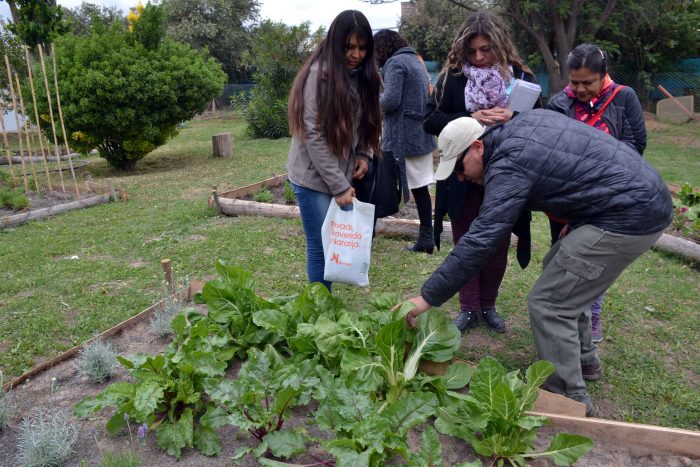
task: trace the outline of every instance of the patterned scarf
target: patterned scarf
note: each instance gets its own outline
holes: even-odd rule
[[[576,95],[569,85],[565,87],[564,91],[568,97],[574,100],[575,116],[576,119],[585,123],[597,113],[601,106],[606,102],[608,97],[617,85],[607,73],[604,78],[600,93],[588,103],[581,103],[576,97]],[[610,130],[601,117],[593,127],[610,135]]]
[[[508,98],[506,92],[506,87],[503,78],[498,70],[495,66],[483,68],[479,68],[469,64],[465,64],[462,71],[467,80],[465,88],[465,104],[467,113],[472,113],[479,110],[488,109],[495,107],[506,107]]]

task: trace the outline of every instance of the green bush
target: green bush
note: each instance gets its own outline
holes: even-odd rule
[[[269,138],[274,139],[290,136],[287,118],[287,98],[296,74],[312,48],[323,36],[322,28],[312,34],[308,21],[298,26],[288,26],[283,23],[276,23],[268,20],[261,23],[255,33],[251,50],[244,55],[244,61],[250,68],[254,69],[253,78],[256,84],[252,97],[244,113],[248,126],[248,133],[255,138]]]
[[[0,207],[9,208],[15,210],[20,210],[30,208],[31,204],[28,198],[18,189],[13,190],[11,189],[0,189]]]
[[[89,36],[67,35],[56,42],[56,56],[63,113],[72,148],[85,152],[97,147],[99,152],[113,167],[124,170],[133,169],[137,161],[176,134],[178,124],[190,119],[221,91],[226,77],[217,63],[185,45],[163,37],[162,16],[158,6],[148,4],[130,33],[122,24],[114,23],[107,29],[96,28]],[[49,112],[47,106],[44,86],[36,86],[40,118],[47,121]],[[35,82],[43,82],[43,77],[40,68],[35,66]],[[23,87],[26,102],[32,103],[28,85]],[[53,82],[52,69],[48,66],[49,82]],[[51,127],[45,124],[46,131],[50,133]],[[33,107],[27,113],[33,116]]]
[[[273,203],[274,199],[274,197],[272,193],[267,189],[261,189],[254,194],[254,198],[256,202],[263,203]]]

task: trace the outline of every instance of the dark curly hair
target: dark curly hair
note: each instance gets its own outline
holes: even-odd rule
[[[383,67],[387,60],[399,49],[408,46],[407,42],[398,32],[386,29],[378,31],[374,36],[375,54],[378,67]]]

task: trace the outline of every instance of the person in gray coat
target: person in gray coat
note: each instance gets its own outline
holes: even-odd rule
[[[409,47],[405,39],[397,32],[384,29],[376,33],[374,37],[377,62],[381,69],[383,81],[383,90],[380,96],[380,103],[383,114],[382,153],[384,158],[393,158],[398,161],[400,182],[404,203],[409,200],[409,188],[415,200],[420,222],[418,241],[412,246],[405,248],[411,251],[432,254],[435,246],[433,238],[432,207],[429,186],[433,181],[433,162],[432,153],[436,146],[433,136],[426,133],[423,128],[423,115],[425,114],[429,97],[430,79],[423,61],[419,58],[415,49]],[[384,179],[378,178],[377,183],[387,183]],[[389,183],[396,184],[392,179]]]
[[[485,132],[476,120],[467,116],[450,122],[440,134],[438,144],[442,157],[434,178],[440,181],[456,171],[458,177],[484,186],[484,201],[478,217],[445,260],[423,285],[420,295],[409,299],[415,306],[406,316],[409,326],[413,326],[416,316],[447,301],[460,287],[483,267],[503,239],[507,237],[523,209],[544,211],[569,220],[570,233],[554,244],[543,260],[543,272],[530,291],[528,298],[530,322],[539,357],[554,363],[556,370],[542,387],[586,404],[589,417],[595,412],[582,375],[584,370],[601,372],[600,360],[591,336],[591,304],[622,272],[625,268],[654,244],[672,220],[671,197],[664,180],[633,148],[590,126],[550,110],[531,110]]]

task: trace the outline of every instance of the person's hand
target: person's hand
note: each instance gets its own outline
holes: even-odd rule
[[[493,107],[495,108],[480,110],[475,112],[470,115],[484,125],[491,125],[506,122],[512,118],[513,112],[508,109],[499,107]]]
[[[570,231],[570,225],[568,224],[566,224],[562,229],[559,234],[559,239],[562,239],[567,236]]]
[[[368,164],[366,160],[362,159],[357,159],[356,161],[355,168],[352,175],[352,179],[362,179],[368,171]]]
[[[419,295],[411,298],[395,306],[391,311],[393,312],[403,305],[403,303],[410,302],[414,304],[415,306],[405,317],[407,324],[409,328],[413,328],[417,325],[415,321],[418,316],[432,308],[430,304],[427,303],[423,297]]]
[[[339,206],[346,206],[352,204],[352,200],[355,196],[355,189],[351,186],[347,191],[335,197],[335,200]]]

